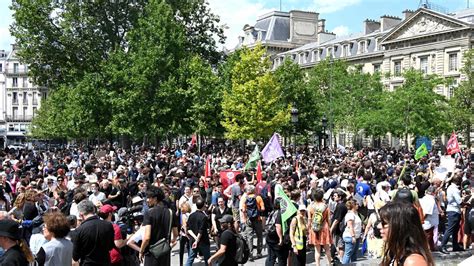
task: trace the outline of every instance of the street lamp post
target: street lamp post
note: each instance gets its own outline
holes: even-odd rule
[[[295,106],[294,102],[291,111],[291,121],[293,125],[293,133],[294,142],[293,144],[295,152],[296,150],[296,128],[298,121],[298,114],[299,116],[298,110]]]
[[[323,114],[322,121],[321,120],[322,126],[322,128],[323,130],[321,135],[323,140],[324,140],[324,143],[323,148],[327,147],[326,146],[326,133],[327,123],[328,121],[325,114]]]

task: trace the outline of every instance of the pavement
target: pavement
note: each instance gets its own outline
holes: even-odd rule
[[[437,266],[444,266],[457,265],[467,258],[474,254],[473,250],[468,250],[461,252],[450,252],[449,254],[445,254],[438,252],[433,252],[434,261]],[[369,266],[376,266],[380,265],[380,259],[370,259],[365,255],[359,258],[355,263],[348,264],[348,265]],[[252,262],[250,261],[245,264],[247,266],[264,266],[267,255],[267,251],[265,247],[262,253],[263,257]],[[171,265],[175,266],[179,266],[179,249],[177,244],[172,250],[172,254]],[[310,250],[307,254],[307,260],[306,265],[315,265],[314,258],[314,251]],[[205,266],[204,262],[199,259],[194,260],[193,266]],[[216,249],[215,244],[211,241],[211,255],[215,253]],[[321,265],[328,265],[326,258],[322,255],[321,261]],[[187,254],[185,251],[184,260],[184,264],[187,259]],[[254,249],[254,253],[256,252]]]

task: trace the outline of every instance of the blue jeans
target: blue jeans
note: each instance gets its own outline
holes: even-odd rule
[[[185,265],[186,266],[192,266],[195,258],[196,258],[200,250],[202,254],[203,254],[205,263],[205,266],[209,266],[207,262],[210,257],[210,244],[198,243],[197,248],[195,249],[190,248],[189,252],[189,256]]]
[[[445,231],[443,239],[441,245],[442,248],[446,247],[446,245],[450,237],[451,236],[452,236],[453,248],[455,250],[460,248],[460,247],[457,240],[457,236],[460,226],[461,214],[456,212],[448,211],[447,213],[447,217],[448,223],[447,228]]]
[[[343,264],[347,264],[351,262],[353,262],[357,260],[357,251],[358,253],[360,239],[356,239],[356,242],[354,243],[352,242],[352,238],[350,237],[343,237],[345,249],[344,254],[342,261]]]

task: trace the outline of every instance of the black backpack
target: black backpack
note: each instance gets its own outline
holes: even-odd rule
[[[244,264],[248,261],[250,254],[250,250],[248,245],[244,238],[239,234],[235,234],[236,238],[237,247],[236,256],[235,258],[237,263],[240,264]]]
[[[393,201],[404,201],[409,203],[413,203],[413,197],[412,193],[410,189],[406,187],[404,187],[398,189],[394,197]]]

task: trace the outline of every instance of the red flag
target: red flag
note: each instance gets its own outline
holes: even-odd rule
[[[226,170],[227,171],[222,171],[218,174],[220,174],[220,181],[224,190],[229,186],[235,182],[235,176],[241,173],[240,171]]]
[[[457,138],[457,135],[453,132],[449,140],[448,140],[446,148],[447,148],[447,154],[450,155],[460,152],[461,152]]]
[[[257,169],[256,174],[257,182],[260,183],[262,179],[262,170],[261,161],[259,160],[257,164]]]
[[[206,161],[205,170],[205,177],[207,177],[211,176],[211,171],[210,158],[208,157]]]

